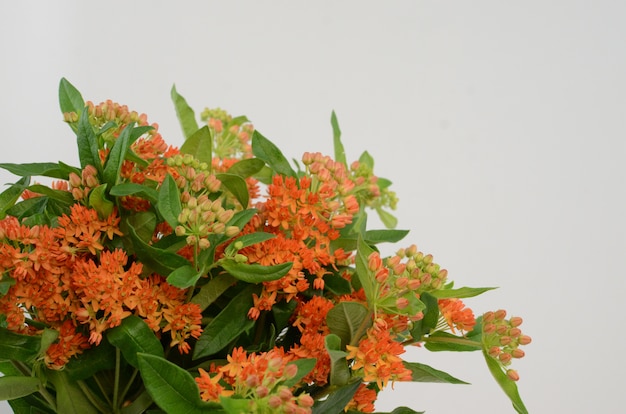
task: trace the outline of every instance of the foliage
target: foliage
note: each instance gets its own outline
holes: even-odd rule
[[[0,164],[20,178],[0,194],[0,382],[0,399],[8,400],[15,412],[68,413],[301,413],[373,412],[377,393],[395,381],[466,384],[452,375],[424,364],[400,358],[407,346],[422,345],[430,351],[480,351],[517,412],[527,412],[516,388],[517,372],[509,368],[512,360],[525,354],[520,348],[531,340],[520,331],[521,317],[507,318],[503,309],[477,317],[461,300],[484,293],[492,288],[453,288],[446,271],[412,244],[382,258],[376,245],[400,242],[409,231],[392,229],[397,221],[391,212],[398,202],[388,180],[375,176],[373,157],[366,152],[349,165],[336,114],[331,116],[335,158],[317,153],[304,153],[299,163],[291,163],[276,145],[256,130],[246,117],[233,117],[221,109],[204,109],[199,120],[175,87],[170,91],[185,140],[180,149],[167,145],[148,117],[111,101],[96,104],[85,102],[76,88],[63,78],[59,90],[61,110],[76,139],[80,166],[61,163]],[[368,230],[366,226],[368,211],[376,212],[388,229]],[[49,185],[37,184],[31,177],[54,179]],[[393,413],[417,412],[400,406]]]

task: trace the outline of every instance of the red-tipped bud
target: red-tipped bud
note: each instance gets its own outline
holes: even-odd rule
[[[512,358],[511,354],[506,352],[502,352],[498,357],[501,362],[506,365],[506,364],[510,363],[510,362]]]
[[[523,321],[524,320],[520,317],[513,317],[511,318],[510,318],[509,322],[512,327],[517,327],[521,325]]]
[[[509,345],[512,341],[512,338],[509,336],[502,336],[500,339],[500,344],[503,346]]]
[[[522,358],[525,356],[525,352],[522,350],[518,348],[511,350],[511,354],[513,358]]]
[[[507,377],[514,381],[518,381],[520,377],[519,376],[519,375],[516,370],[510,369],[506,372]]]
[[[506,311],[502,309],[495,311],[495,318],[498,320],[504,320],[504,319],[506,316]]]
[[[526,345],[531,343],[532,341],[531,337],[526,335],[523,335],[518,338],[518,343],[521,345]]]
[[[497,346],[493,346],[489,349],[488,353],[491,357],[496,358],[501,352],[501,348]]]

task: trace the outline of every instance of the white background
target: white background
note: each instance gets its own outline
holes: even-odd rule
[[[412,230],[406,240],[433,254],[459,286],[500,286],[497,290],[467,302],[477,313],[502,307],[525,318],[522,327],[534,339],[525,358],[514,365],[521,374],[520,391],[531,413],[620,413],[626,364],[624,356],[623,261],[626,244],[624,212],[626,99],[625,3],[620,1],[315,1],[199,2],[129,1],[84,2],[4,1],[0,7],[0,162],[62,161],[78,164],[73,135],[62,121],[57,102],[58,79],[66,76],[88,99],[98,102],[110,98],[149,115],[169,143],[179,145],[183,142],[168,94],[173,83],[198,112],[206,106],[226,108],[235,115],[244,114],[291,159],[308,150],[332,154],[331,109],[338,114],[349,159],[356,159],[364,149],[375,156],[377,173],[392,180],[399,199],[399,228]],[[513,413],[508,401],[488,373],[479,354],[432,354],[416,348],[406,357],[447,371],[473,385],[396,384],[394,392],[384,392],[376,408],[382,412],[400,404],[431,413]],[[1,171],[2,184],[16,178]]]

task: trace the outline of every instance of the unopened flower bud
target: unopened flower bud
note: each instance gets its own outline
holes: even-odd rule
[[[514,349],[512,349],[511,352],[510,352],[513,358],[521,358],[525,356],[525,352],[522,350],[518,348]]]
[[[506,371],[506,374],[508,378],[514,381],[518,381],[520,377],[519,376],[519,375],[516,370],[510,369]]]
[[[494,321],[495,317],[495,316],[494,312],[490,311],[489,311],[483,314],[483,323],[491,322]]]
[[[488,353],[491,357],[496,358],[501,352],[501,348],[497,346],[493,346],[489,349]]]
[[[498,357],[501,362],[505,365],[509,363],[511,363],[510,362],[512,358],[511,354],[506,352],[502,352]]]
[[[280,397],[276,395],[271,395],[268,400],[268,406],[271,408],[275,410],[281,407],[282,403],[283,403]]]
[[[496,330],[496,325],[495,325],[492,323],[488,323],[483,325],[483,332],[487,334],[490,334],[495,332]]]
[[[290,400],[293,396],[292,392],[291,391],[288,387],[284,386],[283,386],[279,388],[278,395],[283,401],[287,401]]]
[[[521,317],[514,317],[510,318],[509,322],[512,327],[517,327],[521,325],[523,321]]]
[[[530,344],[532,340],[530,336],[524,335],[523,335],[518,338],[518,343],[521,345],[525,345]]]
[[[495,311],[495,319],[498,320],[504,320],[504,319],[506,316],[506,311],[502,309]]]
[[[409,302],[406,298],[402,297],[401,297],[396,300],[396,306],[398,310],[401,310],[409,306]]]
[[[509,345],[512,341],[512,338],[509,336],[504,336],[500,337],[500,344],[503,346]]]
[[[247,256],[246,256],[242,254],[237,254],[234,256],[234,260],[238,263],[246,263],[248,260]]]
[[[185,235],[186,233],[186,229],[182,226],[178,225],[180,226],[176,226],[175,230],[175,234],[180,237]]]
[[[236,235],[240,232],[240,230],[238,226],[227,226],[224,231],[224,235],[225,235],[230,238],[230,237],[234,237]]]
[[[297,374],[298,370],[297,366],[294,364],[289,364],[285,366],[284,373],[285,378],[288,379],[294,378]]]
[[[261,385],[257,387],[256,387],[255,391],[257,395],[259,398],[263,398],[267,396],[269,394],[269,390],[266,386],[262,385]]]
[[[204,238],[200,238],[198,244],[198,245],[200,249],[204,250],[210,247],[210,242],[208,239]]]
[[[309,394],[303,393],[298,396],[298,402],[301,407],[312,407],[314,404],[314,400]]]
[[[522,331],[518,328],[511,328],[509,331],[509,336],[516,338],[520,336]]]

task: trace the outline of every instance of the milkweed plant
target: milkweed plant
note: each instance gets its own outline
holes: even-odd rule
[[[293,163],[244,116],[233,117],[222,109],[204,109],[198,118],[174,86],[171,95],[185,140],[179,148],[169,145],[146,116],[114,102],[86,103],[77,89],[63,78],[58,92],[62,115],[77,143],[79,167],[63,163],[1,163],[0,167],[19,177],[0,194],[0,373],[0,400],[7,400],[15,413],[114,414],[162,413],[372,413],[379,392],[399,381],[465,384],[462,380],[420,362],[402,359],[407,347],[420,347],[425,351],[477,351],[483,354],[487,367],[518,413],[527,413],[516,386],[519,376],[512,366],[532,339],[521,331],[522,319],[497,309],[478,316],[463,302],[492,288],[454,287],[446,270],[413,244],[400,244],[409,231],[394,229],[397,198],[390,181],[375,175],[373,157],[366,152],[349,164],[336,117],[332,112],[333,156],[308,151]],[[386,229],[367,229],[367,212],[377,213]],[[377,247],[381,243],[399,244],[393,255],[384,258]],[[417,413],[412,408],[398,407],[393,414]],[[45,177],[49,184],[40,184],[31,177]]]

